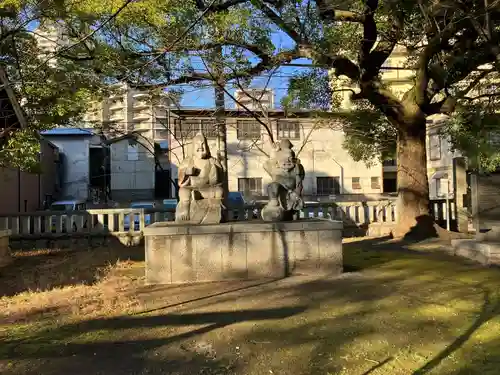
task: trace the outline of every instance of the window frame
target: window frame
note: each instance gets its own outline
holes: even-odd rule
[[[299,140],[301,139],[300,134],[300,122],[295,120],[278,120],[277,123],[277,135],[278,139],[282,139]],[[287,126],[287,128],[282,130],[281,126],[283,125]],[[293,129],[292,130],[292,126],[297,127]],[[290,135],[295,132],[294,136]]]
[[[380,190],[381,188],[380,180],[380,176],[371,176],[370,179],[370,185],[372,190]]]
[[[239,140],[257,140],[261,139],[261,125],[255,120],[246,120],[248,119],[242,120],[238,119],[236,122],[237,138]],[[244,125],[251,126],[252,129],[246,130],[239,127]],[[246,137],[245,134],[249,134]]]
[[[444,196],[444,193],[443,195],[441,190],[442,186],[442,178],[440,177],[434,179],[435,183],[435,187],[436,197],[438,197],[439,198]]]
[[[318,176],[320,177],[316,177],[316,193],[318,196],[322,196],[339,195],[340,193],[340,177],[338,176]],[[325,191],[323,183],[320,184],[320,181],[332,181],[331,191],[326,191],[330,189],[330,187],[328,187]]]
[[[136,142],[136,144],[129,144],[131,143],[127,144],[127,161],[137,161],[140,159],[139,156],[139,146]],[[132,152],[131,151],[131,150],[136,150]],[[131,156],[131,155],[136,155],[132,157]]]
[[[433,134],[429,134],[429,160],[434,161],[436,161],[441,160],[442,156],[441,143],[441,136],[437,133],[431,133]],[[438,147],[434,147],[433,142],[433,140],[437,140],[437,144],[435,145]]]
[[[261,177],[238,177],[238,191],[242,193],[245,196],[250,196],[254,195],[258,196],[262,196],[263,192],[263,183],[262,185],[263,178]],[[248,187],[249,183],[253,184],[254,182],[255,186],[255,189],[249,189]]]
[[[215,119],[209,118],[197,118],[193,119],[187,118],[175,118],[174,121],[174,137],[178,139],[191,139],[199,133],[204,134],[207,139],[217,139],[217,124]],[[184,129],[184,125],[188,125],[189,124],[191,125],[189,129]],[[213,127],[213,131],[207,131],[212,125]]]
[[[362,189],[361,182],[361,178],[359,177],[352,177],[351,179],[352,189],[355,190],[360,190]],[[355,179],[357,179],[357,182],[355,182]]]

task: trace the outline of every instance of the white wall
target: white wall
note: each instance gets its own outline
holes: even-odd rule
[[[88,199],[89,171],[89,146],[91,138],[87,137],[67,136],[69,137],[60,136],[55,137],[45,137],[59,148],[60,152],[64,154],[64,168],[63,191],[62,196],[77,199]]]
[[[128,148],[130,144],[128,140],[126,139],[111,144],[110,149],[111,190],[149,190],[154,189],[155,181],[155,165],[152,153],[140,145],[137,145],[138,151],[137,156],[139,160],[129,160],[128,155],[129,155]]]
[[[382,167],[380,163],[376,163],[373,167],[367,168],[364,163],[354,161],[342,147],[344,135],[341,131],[334,131],[329,128],[314,129],[307,141],[304,140],[312,126],[319,127],[314,120],[302,119],[301,124],[300,139],[291,139],[296,154],[305,142],[303,150],[298,155],[305,169],[306,175],[304,183],[304,195],[316,195],[316,177],[342,177],[340,184],[344,194],[376,194],[382,192]],[[236,119],[226,119],[227,129],[229,191],[238,191],[238,178],[262,178],[262,194],[267,196],[266,187],[271,180],[262,167],[267,157],[259,148],[269,153],[271,149],[269,139],[264,129],[262,127],[261,140],[257,142],[249,140],[237,140]],[[172,177],[176,179],[177,171],[176,166],[182,158],[182,149],[181,144],[172,139],[171,146]],[[352,177],[360,177],[361,189],[357,190],[352,189]],[[217,155],[217,141],[209,139],[209,144],[213,157]],[[371,189],[371,177],[379,177],[380,189]],[[190,145],[186,140],[184,149],[189,156]],[[272,122],[274,138],[276,136],[276,124]]]

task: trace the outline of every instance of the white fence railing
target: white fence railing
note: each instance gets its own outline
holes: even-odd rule
[[[72,211],[68,212],[54,211],[41,211],[0,216],[0,229],[10,229],[13,236],[24,236],[57,235],[73,233],[122,233],[139,234],[146,226],[159,221],[174,221],[174,209],[160,208],[150,209],[134,209],[128,208],[120,209],[116,208],[108,209],[91,209],[84,211]],[[384,201],[322,203],[307,205],[301,213],[301,218],[312,218],[321,217],[344,221],[345,226],[360,227],[375,223],[393,225],[397,219],[397,214],[394,200]],[[229,211],[229,220],[247,221],[259,220],[262,205],[255,205]],[[432,210],[437,213],[448,212],[444,209],[439,207]],[[438,206],[444,204],[439,201]]]

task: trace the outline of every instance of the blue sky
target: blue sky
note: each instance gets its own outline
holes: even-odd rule
[[[307,70],[307,68],[295,67],[289,67],[283,66],[275,71],[270,79],[268,74],[257,77],[251,83],[250,87],[255,88],[262,88],[266,87],[274,90],[275,98],[275,107],[279,107],[281,99],[286,95],[289,83],[291,77],[301,71]],[[213,87],[204,88],[200,89],[186,84],[183,88],[185,93],[181,101],[181,106],[195,108],[214,108],[215,104],[214,91]],[[275,32],[272,37],[273,45],[283,48],[292,48],[294,43],[287,35],[281,32]],[[226,94],[226,108],[234,108],[236,103]],[[300,63],[307,64],[311,62],[306,59],[295,60],[296,63]],[[200,62],[194,62],[196,68],[204,65]],[[233,94],[235,90],[234,88],[226,87],[227,90]],[[258,59],[253,59],[254,64],[258,62]]]
[[[280,106],[281,99],[286,95],[289,83],[291,77],[301,71],[307,70],[307,68],[295,67],[287,67],[285,66],[275,70],[270,79],[268,74],[257,77],[251,83],[250,87],[255,88],[261,88],[266,87],[273,90],[275,95],[274,101],[276,108]],[[185,92],[181,101],[181,106],[196,108],[215,108],[214,87],[201,88],[197,88],[190,85],[181,86]],[[294,42],[284,33],[279,31],[272,34],[272,40],[275,46],[279,48],[293,48]],[[235,102],[226,94],[226,108],[235,108]],[[200,59],[194,61],[195,69],[204,69]],[[38,27],[38,22],[31,22],[27,28],[32,31]],[[294,62],[306,64],[311,63],[306,59],[301,59]],[[229,87],[225,87],[232,95],[236,89]],[[257,58],[250,59],[255,64],[259,62]]]
[[[291,67],[281,67],[273,74],[268,83],[269,76],[266,74],[254,79],[250,87],[257,88],[261,88],[266,87],[274,90],[275,96],[275,103],[277,107],[284,95],[286,95],[291,75],[292,76],[305,68]],[[202,89],[187,85],[183,87],[185,93],[181,102],[181,106],[201,108],[213,108],[215,104],[214,101],[214,87],[202,88]],[[234,101],[226,94],[226,107],[230,108],[235,106]],[[227,89],[232,95],[236,89],[227,87]],[[299,62],[307,63],[307,61],[297,61]]]

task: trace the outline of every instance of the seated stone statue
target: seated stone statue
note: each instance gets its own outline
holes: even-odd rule
[[[223,176],[222,167],[218,160],[211,156],[208,144],[205,136],[201,134],[197,134],[192,140],[192,150],[191,155],[182,161],[178,168],[179,200],[176,210],[175,221],[193,224],[214,224],[221,222],[223,192],[222,181]]]
[[[303,208],[302,192],[303,188],[304,170],[300,162],[295,156],[291,142],[287,139],[283,139],[275,146],[275,150],[271,156],[264,165],[264,168],[273,180],[268,186],[269,203],[262,209],[261,216],[264,221],[287,221],[297,219],[299,211]]]

